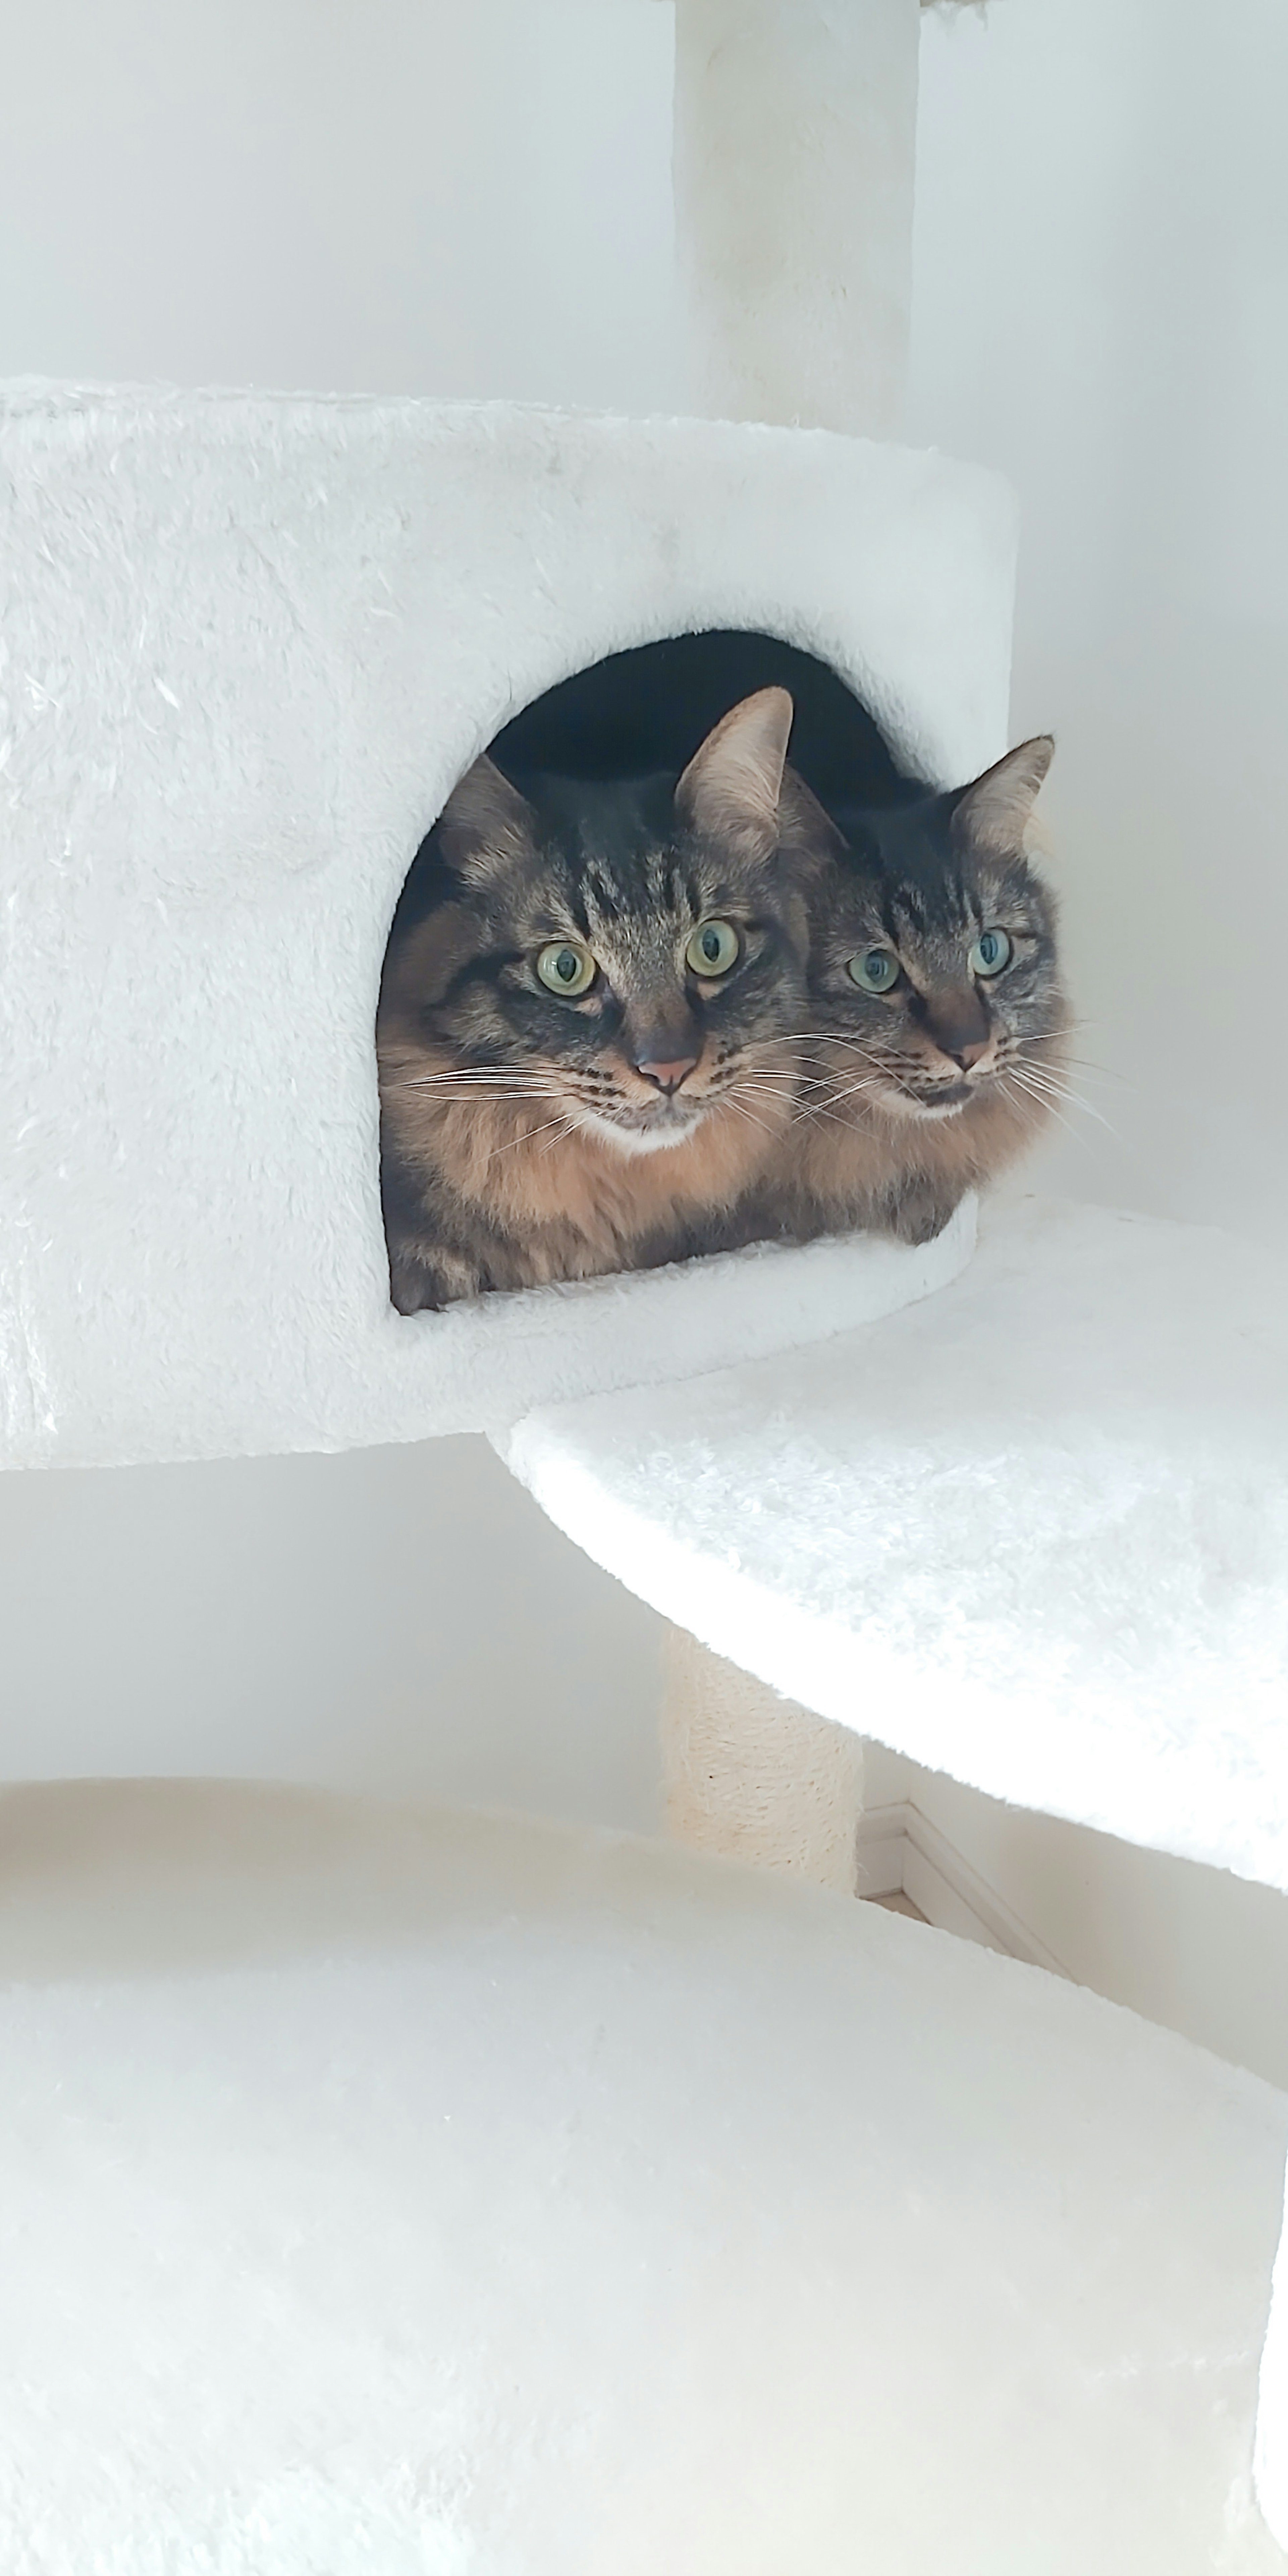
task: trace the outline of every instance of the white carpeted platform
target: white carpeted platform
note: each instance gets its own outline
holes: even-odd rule
[[[0,402],[0,917],[5,927],[0,1094],[10,1105],[0,1157],[0,1464],[93,1463],[367,1444],[507,1421],[541,1401],[681,1373],[789,1344],[921,1293],[965,1254],[961,1238],[927,1258],[889,1248],[750,1259],[717,1274],[525,1297],[434,1317],[392,1313],[379,1208],[373,1016],[389,923],[405,871],[450,786],[507,717],[570,672],[624,646],[707,625],[761,626],[820,653],[853,680],[907,757],[944,779],[967,777],[1005,744],[1014,530],[1011,498],[996,478],[942,459],[829,435],[704,423],[599,420],[500,406],[33,389]]]
[[[554,1520],[600,1562],[702,1642],[803,1704],[997,1796],[1288,1888],[1288,1275],[1256,1247],[1215,1231],[1087,1208],[1033,1203],[991,1213],[971,1270],[932,1304],[809,1349],[643,1395],[623,1393],[533,1415],[502,1444],[504,1456]]]
[[[1288,2100],[1180,2041],[1056,1980],[869,1907],[640,1843],[432,1813],[399,1814],[296,1794],[173,1787],[8,1791],[0,1816],[0,2564],[18,2576],[561,2576],[1038,2576],[1268,2576],[1283,2565],[1248,2499],[1252,2411],[1288,2132]]]

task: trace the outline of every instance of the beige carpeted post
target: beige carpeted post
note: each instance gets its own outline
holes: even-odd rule
[[[677,246],[690,334],[690,400],[697,411],[878,436],[897,434],[903,406],[910,305],[919,0],[676,0],[674,168]],[[856,1737],[801,1710],[674,1632],[661,1725],[669,1828],[679,1839],[853,1890],[862,1795],[862,1746]]]
[[[898,435],[903,403],[911,293],[912,220],[919,29],[919,0],[677,0],[674,159],[677,247],[690,335],[691,400],[709,414],[880,436]]]
[[[856,1735],[785,1700],[758,1680],[710,1652],[682,1630],[670,1628],[666,1638],[662,1746],[667,1829],[674,1838],[695,1847],[739,1857],[770,1870],[787,1872],[847,1893],[856,1891],[857,1827],[862,1805],[863,1745]]]

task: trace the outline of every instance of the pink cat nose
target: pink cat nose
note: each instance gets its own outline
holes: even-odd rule
[[[637,1068],[644,1076],[668,1094],[674,1093],[694,1069],[698,1059],[694,1054],[685,1057],[664,1061],[653,1060],[639,1061]]]
[[[950,1054],[963,1071],[969,1071],[979,1063],[988,1052],[991,1041],[990,1035],[982,1039],[969,1041],[963,1044],[949,1045],[943,1050]]]

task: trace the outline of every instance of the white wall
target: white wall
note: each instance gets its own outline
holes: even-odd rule
[[[1288,1898],[1278,1891],[987,1798],[872,1745],[867,1750],[866,1791],[872,1807],[908,1801],[941,1831],[1071,1978],[1288,2088]]]
[[[1107,1070],[1078,1078],[1114,1133],[1079,1115],[1048,1158],[1048,1178],[1071,1191],[1283,1236],[1288,1232],[1288,1149],[1282,1085],[1282,968],[1288,949],[1288,827],[1283,754],[1288,688],[1288,10],[1269,0],[996,0],[986,14],[931,15],[923,26],[910,435],[1005,469],[1021,493],[1023,532],[1014,693],[1016,735],[1054,725],[1060,747],[1048,790],[1085,1056]],[[889,1760],[871,1766],[876,1797],[912,1796],[1074,1974],[1288,2084],[1288,1898],[986,1801]]]
[[[481,1440],[459,1438],[344,1456],[0,1476],[4,1657],[0,1776],[61,1777],[142,1774],[284,1777],[397,1791],[405,1788],[593,1820],[653,1821],[659,1622],[558,1534]]]
[[[179,0],[47,0],[5,13],[0,103],[0,372],[535,399],[644,410],[673,407],[669,161],[672,13],[643,0]],[[644,1826],[656,1818],[657,1623],[551,1530],[478,1441],[352,1456],[0,1480],[0,1778],[132,1771],[246,1773],[361,1781]]]
[[[1062,1186],[1123,1202],[1284,1234],[1288,1227],[1280,962],[1288,948],[1288,832],[1282,759],[1288,678],[1288,10],[1269,0],[998,0],[990,9],[929,16],[923,30],[910,434],[1005,469],[1019,489],[1024,524],[1013,702],[1017,732],[1055,726],[1059,751],[1045,799],[1057,837],[1074,986],[1087,1022],[1079,1052],[1109,1070],[1085,1075],[1085,1090],[1116,1133],[1081,1117],[1053,1160]]]
[[[672,13],[636,0],[208,0],[43,0],[5,13],[0,104],[0,372],[306,389],[522,398],[627,409],[665,408],[671,389],[670,124]]]

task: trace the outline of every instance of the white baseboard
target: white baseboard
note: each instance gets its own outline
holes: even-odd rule
[[[1064,1977],[1067,1971],[944,1835],[909,1801],[866,1809],[861,1819],[858,1837],[858,1894],[868,1898],[904,1892],[928,1923]]]

